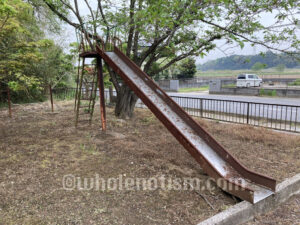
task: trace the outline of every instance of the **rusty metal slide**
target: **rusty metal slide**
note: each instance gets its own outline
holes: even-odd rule
[[[157,86],[158,85],[132,61],[116,47],[110,52],[106,52],[97,46],[97,53],[124,81],[174,136],[189,152],[198,162],[207,174],[214,179],[218,186],[225,191],[250,202],[255,203],[273,194],[276,186],[276,180],[253,172],[249,170],[242,165],[228,152],[190,116],[161,89]]]

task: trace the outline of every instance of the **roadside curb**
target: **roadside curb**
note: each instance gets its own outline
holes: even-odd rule
[[[224,211],[214,216],[213,216],[206,220],[199,223],[198,225],[230,225],[235,224],[235,225],[244,223],[255,217],[256,215],[263,214],[275,208],[279,205],[287,201],[291,197],[295,195],[300,194],[300,173],[285,180],[281,183],[277,185],[276,189],[276,193],[255,204],[252,204],[248,202],[244,201],[235,205]]]

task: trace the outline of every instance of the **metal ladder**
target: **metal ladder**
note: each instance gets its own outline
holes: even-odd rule
[[[81,70],[79,67],[78,72],[78,73],[76,81],[77,85],[75,97],[75,107],[74,109],[76,110],[75,127],[77,128],[79,123],[83,123],[88,122],[90,126],[92,121],[94,110],[95,103],[97,96],[97,86],[98,82],[97,69],[96,65],[92,64],[87,65],[86,63],[85,65],[85,58],[83,58],[82,61]],[[79,62],[80,64],[80,59]]]

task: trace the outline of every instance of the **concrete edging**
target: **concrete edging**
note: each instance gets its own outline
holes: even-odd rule
[[[245,201],[241,202],[218,214],[213,216],[206,220],[199,223],[198,225],[230,225],[235,224],[235,225],[244,223],[254,218],[254,216],[265,213],[275,208],[279,205],[285,202],[294,195],[300,194],[300,173],[285,180],[281,183],[277,185],[275,194],[274,194],[255,204],[250,203]]]

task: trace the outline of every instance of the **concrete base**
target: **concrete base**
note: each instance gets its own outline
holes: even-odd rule
[[[235,205],[227,210],[224,211],[204,221],[199,223],[198,225],[230,225],[235,224],[235,225],[244,223],[254,218],[254,216],[265,213],[275,208],[281,204],[285,202],[291,197],[295,195],[300,194],[300,174],[298,174],[293,177],[288,179],[277,185],[276,193],[255,204],[252,204],[248,202],[244,201]]]

